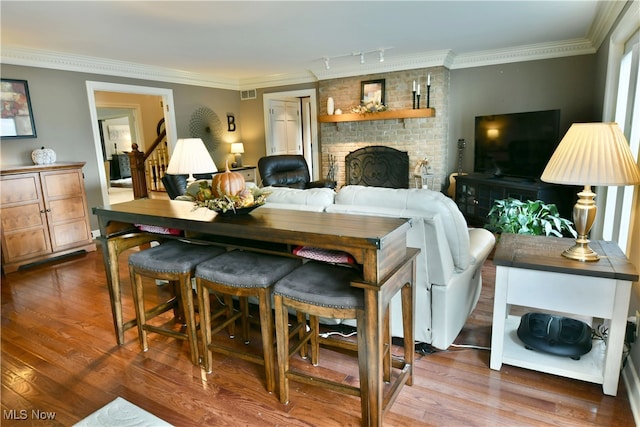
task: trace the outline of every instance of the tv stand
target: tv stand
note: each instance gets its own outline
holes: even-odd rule
[[[513,198],[521,200],[541,200],[546,203],[552,203],[556,205],[561,216],[568,219],[572,219],[572,209],[577,199],[578,187],[551,184],[536,180],[524,178],[505,176],[497,177],[491,174],[483,174],[476,173],[456,176],[456,190],[455,201],[470,225],[477,226],[483,226],[488,222],[487,216],[495,201],[508,198]]]

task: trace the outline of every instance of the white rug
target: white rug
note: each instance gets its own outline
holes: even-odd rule
[[[172,425],[120,397],[113,401],[98,410],[74,425],[80,427],[173,427]]]

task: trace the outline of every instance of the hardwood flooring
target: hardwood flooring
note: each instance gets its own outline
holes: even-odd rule
[[[2,277],[2,303],[1,310],[2,426],[65,426],[73,424],[119,396],[177,426],[356,426],[360,424],[360,406],[357,398],[343,396],[311,386],[291,382],[291,403],[280,405],[276,395],[265,392],[262,366],[214,353],[213,373],[208,375],[190,364],[187,343],[151,334],[149,352],[140,352],[135,330],[127,330],[125,346],[116,346],[101,253],[97,252],[18,271]],[[624,384],[621,379],[617,398],[604,395],[599,385],[559,377],[504,365],[500,372],[489,370],[489,350],[452,346],[448,351],[417,355],[413,387],[405,387],[384,419],[385,426],[633,426],[634,422]],[[483,270],[484,285],[481,300],[455,343],[485,347],[490,345],[494,267],[489,260]],[[357,364],[348,357],[323,349],[319,361],[329,375],[352,382],[357,381]],[[134,317],[125,255],[120,259],[127,319]],[[149,283],[148,299],[156,299],[166,294],[166,287]],[[54,419],[34,419],[32,410],[44,415],[56,415]],[[27,414],[27,420],[17,420],[22,414]],[[313,368],[300,362],[302,369]]]

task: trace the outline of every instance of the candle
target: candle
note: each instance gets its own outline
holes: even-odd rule
[[[431,76],[429,72],[427,80],[427,86],[430,86],[431,84]]]
[[[417,87],[417,95],[420,95],[420,84],[418,84]]]
[[[416,90],[416,82],[414,79],[413,84],[413,89],[412,89],[414,93]]]

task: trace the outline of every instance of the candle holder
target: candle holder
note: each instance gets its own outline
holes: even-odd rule
[[[416,109],[416,91],[414,90],[412,91],[413,99],[412,108],[415,109]]]
[[[430,85],[427,85],[427,108],[430,108]]]
[[[415,95],[417,96],[417,109],[421,108],[420,107],[420,99],[421,95],[419,94]]]

